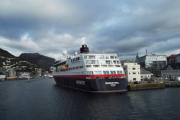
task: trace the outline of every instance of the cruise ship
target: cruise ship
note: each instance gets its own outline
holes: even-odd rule
[[[72,56],[67,57],[66,60],[62,60],[55,63],[54,66],[55,70],[54,68],[53,76],[56,82],[56,84],[61,86],[79,90],[88,92],[99,93],[103,93],[122,92],[126,92],[127,90],[127,82],[125,74],[122,66],[117,54],[113,53],[114,54],[106,53],[108,54],[102,53],[103,54],[95,53],[90,53],[89,50],[88,46],[84,43],[80,49],[80,53]]]

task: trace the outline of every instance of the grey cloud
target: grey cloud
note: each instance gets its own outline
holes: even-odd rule
[[[42,0],[27,0],[27,2],[16,0],[13,2],[9,0],[2,0],[0,7],[0,36],[4,38],[8,41],[18,41],[22,44],[3,44],[7,47],[17,49],[20,51],[38,51],[42,53],[54,56],[59,53],[60,53],[65,49],[72,53],[77,50],[78,50],[81,43],[81,39],[85,37],[88,44],[93,51],[117,52],[118,54],[123,55],[131,56],[146,49],[148,49],[153,52],[171,51],[179,49],[178,42],[179,44],[180,28],[180,10],[179,6],[180,4],[179,0],[170,1],[168,0],[162,0],[152,1],[146,0],[142,1],[138,0],[134,1],[130,0],[123,1],[115,0],[93,0],[89,1],[85,0],[47,0],[46,2]],[[21,38],[24,34],[28,34],[31,39],[31,43],[39,49],[32,49],[22,43]],[[66,35],[70,35],[68,39]],[[9,8],[8,6],[6,1],[8,1]],[[16,4],[21,3],[23,4]]]

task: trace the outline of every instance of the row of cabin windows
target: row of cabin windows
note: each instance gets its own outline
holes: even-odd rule
[[[120,61],[116,60],[110,61],[112,60],[104,60],[106,61],[101,61],[102,64],[108,64],[106,65],[115,64],[120,64]],[[97,60],[86,60],[86,64],[99,64],[99,61]]]
[[[118,59],[118,57],[116,56],[106,56],[102,55],[98,56],[92,55],[86,55],[85,54],[84,59]]]
[[[103,71],[104,76],[105,75],[114,74],[122,74],[122,71]],[[87,71],[86,73],[90,75],[97,74],[101,74],[101,71]]]
[[[108,64],[120,64],[120,61],[115,60],[111,61],[112,60],[106,60],[105,63]]]
[[[98,65],[86,65],[87,69],[89,67],[114,67],[114,65],[100,65],[102,66]],[[121,67],[121,65],[115,65],[115,67]]]

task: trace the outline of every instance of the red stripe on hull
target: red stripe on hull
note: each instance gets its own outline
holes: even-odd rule
[[[106,77],[111,78],[111,77],[114,78],[112,77],[116,78],[121,77],[125,77],[125,74],[111,74],[109,75],[54,75],[54,77],[60,77],[71,78],[84,79],[88,78],[88,77],[96,79],[94,78],[108,78]]]

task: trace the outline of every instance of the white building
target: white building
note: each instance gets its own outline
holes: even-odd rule
[[[1,73],[0,74],[0,81],[6,80],[5,79],[6,77],[7,76]]]
[[[123,66],[124,68],[125,74],[126,72],[126,77],[129,83],[130,82],[136,82],[137,80],[137,82],[141,81],[140,70],[140,65],[138,63],[132,62],[124,62]]]
[[[167,64],[167,59],[165,55],[159,55],[153,54],[149,54],[138,58],[138,60],[137,60],[142,66],[143,67],[147,68],[158,67],[162,68],[166,66]]]

